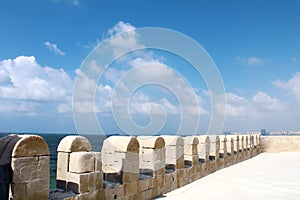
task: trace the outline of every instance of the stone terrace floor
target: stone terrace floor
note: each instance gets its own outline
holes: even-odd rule
[[[253,158],[218,171],[183,187],[166,194],[158,199],[163,200],[169,200],[178,199],[182,200],[193,199],[209,199],[242,200],[249,199],[253,200],[262,199],[260,200],[272,199],[289,200],[291,199],[300,200],[300,152],[284,152],[282,153],[263,153]]]

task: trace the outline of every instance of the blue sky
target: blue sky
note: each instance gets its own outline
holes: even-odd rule
[[[226,91],[226,115],[224,131],[255,131],[265,128],[269,130],[299,130],[300,102],[300,1],[206,1],[127,1],[65,0],[21,1],[0,1],[0,132],[76,132],[71,108],[74,80],[83,61],[97,44],[110,36],[112,31],[116,33],[124,28],[161,27],[176,30],[194,39],[207,51],[217,65],[223,80]],[[181,59],[173,57],[167,53],[153,50],[147,53],[143,53],[131,59],[136,60],[140,56],[144,60],[159,62],[178,71],[190,82],[197,95],[201,110],[199,132],[205,132],[210,118],[210,98],[202,78],[196,75],[189,65]],[[162,91],[156,87],[143,88],[133,96],[132,112],[137,123],[143,125],[148,123],[147,113],[152,105],[162,104],[170,115],[162,132],[175,132],[178,124],[178,103],[172,94]],[[108,101],[115,84],[115,78],[127,69],[123,67],[130,63],[127,59],[127,63],[116,63],[103,82],[99,83],[100,108],[97,112],[99,122],[104,124],[105,131],[110,133],[118,131],[112,117],[107,117]]]

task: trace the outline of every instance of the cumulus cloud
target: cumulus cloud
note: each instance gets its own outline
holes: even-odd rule
[[[290,95],[294,97],[298,102],[300,105],[300,72],[296,72],[288,81],[285,81],[277,80],[273,82],[273,85],[279,88],[284,90],[285,91]]]
[[[110,54],[106,57],[118,58],[107,68],[104,68],[109,65],[98,60],[95,60],[96,66],[100,69],[98,75],[102,75],[100,82],[94,75],[88,67],[79,72],[77,75],[81,82],[78,88],[78,98],[76,98],[75,107],[75,112],[109,112],[109,107],[114,112],[115,116],[121,118],[130,118],[130,115],[148,117],[150,115],[160,116],[164,115],[179,116],[185,113],[184,120],[189,122],[189,124],[199,124],[193,122],[199,119],[196,115],[208,113],[203,105],[205,101],[201,97],[196,94],[194,89],[189,84],[180,74],[166,64],[151,50],[144,48],[143,44],[139,42],[139,36],[135,27],[128,23],[120,22],[106,32],[106,36],[111,38],[108,40],[102,40],[101,49],[95,49],[96,54],[101,53],[101,55]],[[144,84],[155,85],[155,89],[152,88],[140,91],[140,87],[144,86]],[[97,87],[88,85],[97,83]],[[87,59],[86,63],[87,65],[91,62]],[[94,91],[97,92],[94,99]],[[137,51],[135,49],[144,49]],[[95,100],[96,106],[93,106]],[[83,95],[87,92],[89,94]],[[125,119],[121,122],[127,121]],[[127,54],[123,53],[131,52]]]
[[[238,56],[236,58],[237,62],[238,61],[249,66],[255,66],[261,65],[266,62],[265,61],[264,59],[252,56],[253,57],[242,58]]]
[[[252,97],[252,101],[254,102],[257,107],[258,110],[261,111],[281,111],[286,109],[286,105],[282,103],[277,99],[276,98],[272,98],[267,94],[263,92],[258,92]]]
[[[58,48],[57,44],[51,43],[49,41],[45,41],[47,42],[44,42],[44,44],[48,49],[56,54],[61,55],[61,56],[65,55],[65,52]]]
[[[38,110],[43,105],[49,104],[49,102],[56,103],[57,105],[71,101],[71,96],[73,81],[63,69],[55,69],[47,66],[43,67],[39,65],[34,56],[20,56],[13,59],[8,59],[0,61],[0,98],[2,102],[2,107],[0,108],[0,112],[11,112],[16,111],[25,112],[33,112]],[[64,109],[60,108],[58,112],[63,112]]]
[[[279,99],[270,97],[267,93],[263,92],[258,92],[255,94],[250,98],[246,98],[233,93],[226,93],[226,116],[229,117],[244,117],[251,118],[261,116],[271,115],[275,113],[273,112],[278,112],[286,110],[288,108],[286,104],[282,103]]]

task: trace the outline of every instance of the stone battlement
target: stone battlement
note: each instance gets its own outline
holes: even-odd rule
[[[13,171],[10,195],[11,199],[63,199],[67,200],[92,199],[151,199],[181,187],[216,171],[245,160],[257,155],[263,151],[271,152],[275,149],[282,151],[295,150],[300,151],[300,137],[278,137],[274,136],[268,137],[262,137],[257,133],[245,135],[212,135],[190,136],[185,137],[168,135],[156,136],[111,136],[104,140],[101,151],[97,152],[91,151],[91,143],[84,136],[67,136],[60,141],[57,150],[57,175],[56,180],[58,191],[49,193],[49,163],[50,155],[47,143],[40,136],[30,135],[11,135],[1,138],[1,155],[0,160],[1,164],[10,163]]]

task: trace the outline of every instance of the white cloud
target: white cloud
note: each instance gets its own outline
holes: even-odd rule
[[[112,50],[114,55],[115,56],[119,56],[123,52],[128,51],[132,49],[134,49],[138,47],[143,48],[143,45],[139,43],[138,38],[137,32],[135,31],[135,27],[129,23],[124,23],[123,21],[119,21],[116,25],[109,29],[108,29],[107,33],[102,35],[102,37],[95,40],[97,41],[93,42],[88,42],[88,44],[85,44],[81,46],[85,49],[92,49],[102,42],[108,38],[110,38],[110,42],[107,50],[109,51]]]
[[[66,2],[70,3],[75,6],[79,6],[80,4],[79,0],[50,0],[53,2],[57,3]]]
[[[51,43],[49,41],[45,41],[47,42],[44,42],[44,44],[48,49],[56,54],[61,55],[61,56],[65,55],[65,52],[58,48],[57,44]]]
[[[62,103],[66,103],[71,101],[71,96],[73,81],[63,69],[56,69],[49,67],[43,67],[38,64],[33,56],[20,56],[14,59],[9,59],[0,61],[0,98],[2,102],[2,107],[0,108],[0,112],[11,112],[15,111],[24,112],[34,112],[43,105],[54,103],[58,105]]]
[[[259,92],[252,97],[252,101],[255,103],[256,107],[259,111],[282,111],[286,109],[286,105],[285,105],[278,100],[279,99],[273,98],[272,98],[267,94],[263,92]]]
[[[257,92],[257,93],[252,96],[252,97],[248,99],[244,97],[237,95],[233,93],[226,93],[226,116],[229,117],[240,117],[245,118],[245,117],[249,119],[262,116],[271,116],[275,113],[273,112],[279,113],[277,112],[285,111],[288,107],[278,99],[270,97],[267,93],[261,92]]]
[[[82,112],[90,112],[94,111],[102,113],[108,112],[112,109],[111,105],[113,102],[113,111],[117,118],[126,118],[122,123],[128,119],[128,115],[147,117],[152,114],[158,117],[165,116],[179,117],[183,112],[185,113],[184,120],[188,122],[189,128],[193,128],[194,124],[198,125],[198,122],[194,123],[198,118],[195,114],[208,114],[203,105],[205,101],[194,93],[195,91],[175,70],[163,63],[153,51],[149,50],[134,51],[128,54],[123,55],[124,52],[130,52],[131,50],[140,49],[144,47],[140,42],[135,27],[128,23],[119,22],[112,28],[108,30],[107,36],[112,37],[108,40],[103,40],[102,49],[95,49],[95,53],[108,54],[107,58],[113,56],[118,59],[111,64],[108,69],[105,69],[105,64],[98,65],[103,73],[102,82],[98,82],[98,79],[91,74],[89,69],[83,70],[78,78],[82,81],[82,86],[79,99],[75,106],[81,106],[75,111]],[[154,83],[156,87],[154,91],[145,90],[139,91],[139,86],[136,91],[133,89],[136,85],[143,86],[143,83]],[[94,96],[89,83],[98,84],[96,96],[96,107],[93,106]],[[85,93],[90,91],[91,98],[87,99]],[[111,88],[104,91],[104,87]],[[116,92],[116,86],[118,86],[118,91]],[[119,58],[120,54],[124,56]],[[117,95],[112,94],[114,91]],[[161,86],[161,89],[156,89]]]
[[[273,84],[274,85],[279,88],[283,89],[284,91],[288,92],[288,94],[293,96],[298,102],[300,105],[300,72],[298,72],[294,74],[294,76],[287,81],[283,81],[279,80],[274,81]]]
[[[136,28],[129,23],[124,23],[123,21],[119,21],[115,26],[111,28],[107,31],[108,37],[110,37],[120,33],[130,31],[134,31],[135,29]],[[128,35],[131,36],[133,35]],[[127,39],[129,39],[128,37]],[[133,37],[132,39],[134,39]]]
[[[245,116],[251,112],[253,111],[253,109],[249,101],[243,97],[237,95],[232,93],[226,93],[226,112],[226,116],[237,117],[241,116]]]
[[[237,55],[236,60],[238,60],[240,62],[249,66],[256,66],[261,65],[266,62],[264,61],[266,60],[257,57],[251,56],[253,57],[242,58],[238,56]]]

